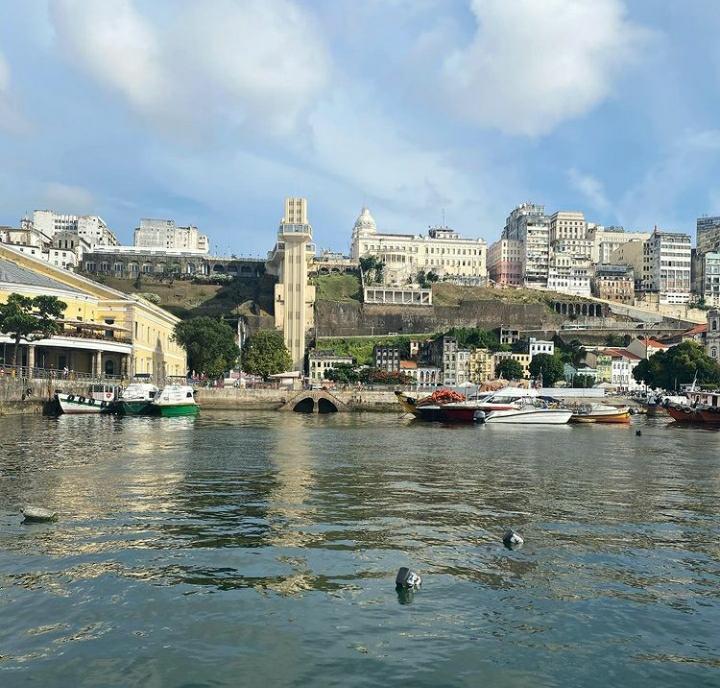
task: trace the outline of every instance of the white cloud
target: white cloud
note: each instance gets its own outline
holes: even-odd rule
[[[576,168],[571,168],[568,173],[568,180],[571,186],[582,194],[594,209],[603,212],[607,212],[611,205],[605,192],[603,183],[598,179],[592,175],[579,172]]]
[[[0,128],[12,133],[19,133],[24,132],[27,128],[27,124],[21,114],[11,90],[11,77],[10,68],[3,54],[0,51]]]
[[[55,209],[59,212],[73,214],[91,214],[95,202],[92,193],[83,187],[69,185],[62,183],[53,182],[46,185],[43,196],[43,201],[49,207]]]
[[[169,10],[172,21],[155,23],[139,12],[132,0],[106,0],[88,3],[84,0],[52,0],[51,15],[59,47],[103,86],[122,94],[133,109],[160,127],[178,131],[212,132],[217,126],[247,125],[251,128],[288,132],[296,126],[299,116],[311,103],[327,81],[329,61],[324,47],[309,15],[291,0],[248,0],[242,3],[222,0],[202,4],[187,2],[170,3]]]
[[[611,94],[614,81],[623,69],[636,58],[651,34],[629,22],[622,0],[472,0],[472,9],[477,22],[476,33],[468,46],[451,54],[444,64],[444,76],[449,95],[458,111],[470,120],[482,125],[494,127],[511,134],[538,135],[547,133],[563,121],[585,114]]]

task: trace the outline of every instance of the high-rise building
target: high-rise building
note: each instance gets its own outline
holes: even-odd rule
[[[583,212],[569,211],[557,211],[550,216],[549,229],[549,238],[550,244],[559,240],[586,239],[587,231],[587,226]]]
[[[696,248],[699,253],[704,253],[720,249],[720,216],[704,216],[697,219]]]
[[[312,242],[312,228],[307,219],[307,202],[305,198],[285,198],[284,214],[280,224],[275,247],[268,255],[267,269],[269,273],[277,275],[278,281],[275,286],[274,307],[275,324],[278,329],[282,329],[285,343],[291,355],[294,369],[302,371],[304,367],[306,331],[313,326],[314,318],[315,286],[308,284],[308,268],[315,255],[315,246]]]
[[[489,278],[496,284],[502,285],[521,286],[523,282],[523,265],[522,261],[523,245],[521,241],[501,238],[488,248],[487,260]]]
[[[139,225],[134,231],[134,246],[141,247],[194,252],[205,254],[209,253],[209,241],[207,236],[200,233],[196,226],[178,227],[174,220],[142,218]]]
[[[689,235],[675,232],[660,231],[656,227],[651,236],[644,244],[643,287],[645,291],[658,293],[660,304],[681,304],[688,303],[690,298],[691,278],[691,244]]]
[[[703,253],[693,250],[693,260],[692,281],[693,291],[703,299],[706,306],[711,306],[716,307],[720,306],[720,252],[714,251],[710,251]]]
[[[32,216],[32,221],[28,218],[23,220],[24,225],[31,225],[34,229],[51,238],[58,232],[74,232],[92,247],[101,246],[115,246],[119,244],[115,235],[108,227],[102,218],[98,216],[84,215],[80,216],[59,214],[49,210],[35,210]]]
[[[544,206],[531,203],[524,203],[514,209],[508,217],[501,238],[521,242],[522,281],[525,287],[542,288],[547,287],[549,255],[549,219],[545,214]]]
[[[587,238],[593,242],[591,259],[593,263],[606,264],[612,263],[612,252],[624,243],[636,240],[645,241],[650,237],[650,232],[626,232],[624,228],[619,226],[612,226],[606,227],[599,225],[588,223]]]

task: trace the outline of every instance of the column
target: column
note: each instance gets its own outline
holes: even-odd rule
[[[123,353],[120,357],[120,372],[121,378],[126,379],[129,377],[129,355]]]
[[[33,377],[33,370],[35,366],[35,344],[28,344],[28,354],[27,361],[28,373],[28,377]]]

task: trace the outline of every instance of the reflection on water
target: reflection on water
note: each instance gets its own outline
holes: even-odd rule
[[[336,414],[326,417],[268,413],[206,413],[196,418],[0,418],[0,684],[57,686],[82,685],[237,685],[240,674],[247,685],[513,685],[607,685],[609,676],[622,685],[718,685],[717,639],[720,635],[720,515],[720,435],[640,419],[641,438],[629,427],[440,426],[419,424],[392,416]],[[26,502],[50,507],[62,513],[57,524],[21,525],[18,513]],[[424,577],[422,590],[398,595],[393,579],[400,565],[410,565]],[[506,527],[514,527],[525,536],[526,546],[509,552],[500,541]]]

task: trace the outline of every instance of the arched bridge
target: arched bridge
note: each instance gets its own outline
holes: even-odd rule
[[[325,390],[307,390],[296,393],[285,402],[279,409],[282,411],[292,411],[308,413],[327,413],[344,412],[349,410],[347,404],[331,393]]]

